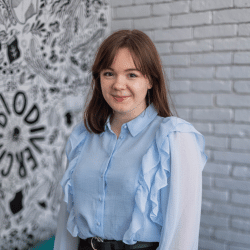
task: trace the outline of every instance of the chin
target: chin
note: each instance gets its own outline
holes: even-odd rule
[[[116,107],[114,106],[110,108],[112,108],[114,112],[121,113],[125,113],[129,112],[134,108],[129,106],[125,105],[127,106],[121,107]]]

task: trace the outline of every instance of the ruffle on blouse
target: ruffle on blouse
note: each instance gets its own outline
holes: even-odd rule
[[[74,237],[78,236],[79,230],[76,223],[75,218],[74,206],[73,193],[72,185],[71,181],[71,177],[75,167],[77,164],[81,150],[85,140],[87,131],[82,122],[75,127],[68,140],[66,146],[66,153],[68,160],[69,164],[67,169],[60,183],[63,189],[65,196],[64,195],[64,200],[67,204],[67,210],[69,213],[68,221],[67,224],[67,228],[70,233]]]
[[[170,167],[170,154],[169,135],[174,131],[194,133],[201,153],[201,171],[202,171],[207,160],[207,156],[204,152],[205,146],[205,140],[202,134],[197,131],[189,122],[177,117],[168,117],[164,118],[158,130],[154,141],[142,159],[142,166],[141,173],[139,177],[139,185],[135,197],[135,205],[130,226],[124,235],[123,241],[127,244],[136,244],[137,233],[144,225],[145,217],[147,216],[146,211],[146,205],[148,201],[151,203],[150,219],[161,226],[163,226],[163,217],[160,208],[160,190],[168,185],[168,178],[171,172]]]

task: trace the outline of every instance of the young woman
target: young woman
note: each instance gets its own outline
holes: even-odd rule
[[[138,30],[121,30],[114,33],[103,41],[97,53],[92,69],[93,83],[92,87],[93,93],[84,114],[84,120],[75,127],[66,145],[66,152],[68,160],[68,167],[61,182],[64,192],[64,200],[61,205],[54,250],[88,250],[95,249],[116,250],[121,249],[156,250],[198,250],[198,244],[202,190],[202,171],[207,160],[204,150],[205,144],[204,137],[188,122],[173,115],[170,109],[169,100],[160,59],[154,44],[146,34]]]

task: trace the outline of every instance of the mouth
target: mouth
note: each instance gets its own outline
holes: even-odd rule
[[[113,96],[114,100],[118,101],[116,102],[121,102],[129,98],[131,96]]]

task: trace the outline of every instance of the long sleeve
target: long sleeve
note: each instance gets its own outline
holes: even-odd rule
[[[67,204],[64,200],[64,196],[63,194],[61,201],[60,209],[58,217],[57,225],[57,229],[55,239],[54,246],[54,250],[76,250],[78,249],[79,239],[78,237],[73,237],[69,232],[67,229],[67,224],[69,216],[69,212],[67,210]],[[69,163],[68,161],[66,169],[68,169]],[[69,142],[67,145],[68,145],[69,148]]]
[[[160,244],[157,250],[198,250],[198,243],[201,211],[202,189],[202,171],[203,167],[200,150],[194,133],[188,133],[174,132],[169,135],[171,166],[170,185],[161,190],[161,198],[163,218],[163,226],[161,236]]]
[[[76,250],[78,249],[79,239],[78,237],[74,237],[68,232],[67,227],[67,223],[69,215],[68,211],[67,210],[67,206],[66,202],[62,199],[58,218],[56,235],[54,245],[54,250]]]

